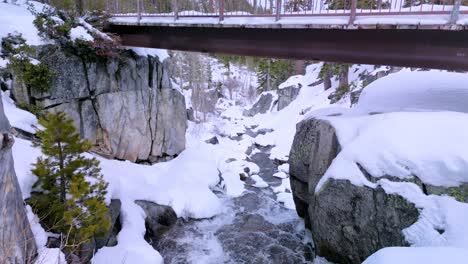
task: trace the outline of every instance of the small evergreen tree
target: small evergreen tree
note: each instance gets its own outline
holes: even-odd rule
[[[91,146],[86,140],[81,140],[71,120],[62,112],[48,114],[45,119],[40,120],[40,124],[46,129],[37,133],[42,142],[33,143],[36,147],[40,147],[44,156],[38,158],[32,172],[38,178],[33,187],[34,192],[29,202],[35,211],[43,220],[46,229],[62,235],[62,241],[66,243],[65,248],[72,251],[81,244],[87,242],[90,238],[102,236],[110,227],[110,220],[107,214],[108,210],[104,201],[108,184],[104,180],[99,167],[99,161],[94,158],[86,158],[83,153],[90,150]]]

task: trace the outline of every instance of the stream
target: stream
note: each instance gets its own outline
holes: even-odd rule
[[[313,255],[310,238],[304,228],[303,220],[297,216],[296,211],[285,208],[277,201],[271,188],[281,184],[281,179],[272,176],[279,168],[269,157],[270,147],[259,147],[259,151],[250,157],[252,162],[256,163],[261,168],[258,175],[271,187],[265,188],[253,187],[254,181],[248,177],[245,183],[246,190],[242,196],[234,198],[228,197],[222,193],[217,193],[218,197],[223,201],[224,209],[222,213],[210,219],[198,220],[187,220],[179,219],[175,225],[158,241],[153,245],[163,257],[166,263],[254,263],[258,264],[265,263],[310,263]],[[247,134],[254,137],[258,135],[248,129]]]

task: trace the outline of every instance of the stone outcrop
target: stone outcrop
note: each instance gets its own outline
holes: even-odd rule
[[[263,93],[257,101],[252,107],[252,108],[244,110],[243,115],[246,116],[253,116],[257,114],[261,114],[265,113],[271,109],[274,99],[273,95],[270,93]]]
[[[133,161],[144,161],[155,162],[177,156],[185,147],[185,137],[187,114],[185,107],[185,97],[178,91],[173,89],[167,65],[156,57],[146,57],[138,56],[130,51],[125,52],[116,59],[91,59],[78,56],[57,46],[44,46],[39,49],[38,56],[54,73],[52,84],[48,92],[41,92],[26,88],[17,81],[13,82],[12,89],[15,100],[20,103],[37,105],[50,112],[62,111],[72,118],[81,135],[95,145],[95,151],[112,158],[123,159]]]
[[[14,140],[10,133],[10,125],[3,111],[3,107],[0,94],[0,263],[32,263],[36,255],[36,243],[27,217],[19,184],[15,173],[13,164],[12,147]]]
[[[328,121],[317,119],[308,119],[298,124],[296,133],[290,155],[290,171],[291,185],[298,214],[305,219],[306,225],[312,232],[317,254],[337,263],[360,263],[373,253],[383,247],[396,246],[408,246],[401,231],[417,221],[419,213],[415,206],[399,196],[386,194],[382,187],[373,188],[353,186],[350,182],[342,180],[328,180],[319,192],[315,194],[315,187],[340,150],[340,145],[337,139],[335,129]]]
[[[294,85],[279,89],[278,90],[278,104],[277,102],[279,112],[281,110],[288,106],[291,102],[295,100],[299,94],[302,84],[297,84],[299,85]]]

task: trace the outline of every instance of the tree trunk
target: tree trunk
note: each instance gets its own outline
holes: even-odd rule
[[[85,0],[75,0],[75,2],[76,10],[77,14],[81,16],[83,13],[84,6],[83,1]]]
[[[349,71],[349,67],[347,64],[343,64],[342,66],[341,64],[339,75],[339,88],[348,87],[349,90],[349,83],[348,79]]]
[[[60,202],[63,204],[65,204],[66,200],[66,181],[65,176],[63,171],[64,167],[64,158],[63,156],[61,142],[58,142],[59,154],[59,158],[60,176]]]
[[[271,66],[271,60],[269,57],[267,60],[267,85],[266,89],[267,91],[271,90],[271,72],[270,74]]]

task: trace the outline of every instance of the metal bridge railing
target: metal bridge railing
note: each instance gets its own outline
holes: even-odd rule
[[[349,23],[353,22],[356,16],[379,16],[422,15],[450,15],[452,22],[457,20],[458,14],[468,14],[468,0],[106,0],[108,11],[116,17],[151,17],[166,17],[176,19],[186,17],[208,17],[217,18],[221,21],[229,17],[274,17],[278,20],[287,17],[310,17],[345,16],[349,17]]]

